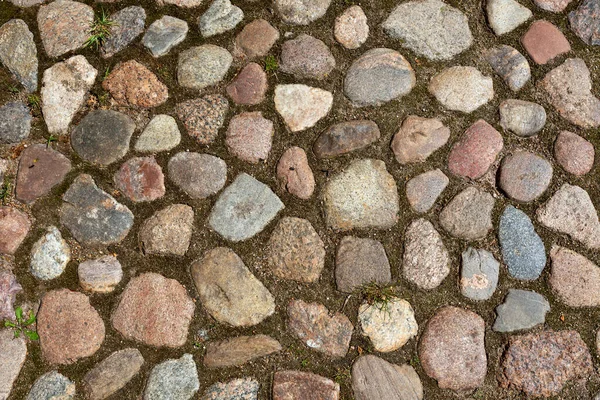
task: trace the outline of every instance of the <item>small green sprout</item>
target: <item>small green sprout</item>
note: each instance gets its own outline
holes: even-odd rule
[[[39,96],[35,94],[31,94],[27,96],[27,101],[29,105],[33,110],[37,110],[40,109],[41,105],[41,100]]]
[[[47,149],[49,147],[51,143],[56,142],[58,141],[58,137],[55,136],[51,134],[50,135],[47,140],[46,145]]]
[[[110,72],[110,67],[107,67],[104,73],[103,78],[102,80],[106,80],[110,74],[111,70]]]
[[[302,359],[300,365],[301,363],[301,366],[305,368],[308,367],[309,363],[310,363],[308,359]]]
[[[18,87],[17,87],[13,85],[9,85],[7,88],[7,89],[10,93],[15,94],[19,93],[19,91]]]
[[[273,72],[277,71],[278,67],[278,63],[276,58],[272,55],[268,55],[265,59],[265,71],[268,72]]]
[[[110,35],[110,28],[117,24],[109,18],[108,14],[102,9],[101,13],[96,16],[90,27],[90,36],[85,43],[83,47],[93,47],[98,50],[104,42]]]
[[[349,368],[345,367],[346,368],[341,368],[337,369],[336,374],[334,378],[334,381],[340,385],[344,384],[345,383],[350,382],[351,378],[351,373]]]
[[[26,319],[23,314],[23,309],[20,307],[16,307],[15,310],[16,322],[8,320],[4,320],[4,326],[8,328],[12,328],[14,332],[14,337],[18,338],[22,335],[26,336],[30,340],[35,341],[39,340],[39,336],[37,331],[27,328],[36,323],[36,317],[32,309]]]
[[[11,193],[11,184],[7,182],[8,183],[3,184],[1,188],[0,189],[0,201],[1,199],[3,206]]]

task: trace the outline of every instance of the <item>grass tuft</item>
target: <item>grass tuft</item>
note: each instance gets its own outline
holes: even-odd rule
[[[95,17],[94,21],[91,25],[90,36],[85,43],[83,47],[93,47],[98,50],[104,42],[110,35],[110,28],[117,24],[111,20],[106,12],[102,9],[101,13]]]
[[[265,65],[264,67],[266,72],[276,72],[279,66],[278,65],[277,59],[272,55],[268,55],[265,59]]]

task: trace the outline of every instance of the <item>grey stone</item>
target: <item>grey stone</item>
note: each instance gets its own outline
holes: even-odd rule
[[[194,217],[194,213],[192,207],[182,204],[172,204],[163,209],[158,211],[145,221],[139,231],[139,241],[145,254],[153,254],[174,255],[183,256],[187,251],[191,240]]]
[[[409,180],[406,184],[405,192],[410,205],[413,210],[419,213],[424,213],[430,210],[449,183],[449,178],[439,169],[428,171],[417,176]]]
[[[297,79],[325,79],[335,67],[336,64],[335,59],[327,45],[320,40],[306,34],[300,34],[295,38],[282,43],[279,68],[282,72],[294,75]]]
[[[499,180],[499,186],[510,198],[522,202],[531,202],[543,194],[546,190],[551,182],[553,174],[553,170],[551,164],[545,158],[529,152],[523,151],[517,151],[504,158],[500,167]]]
[[[223,160],[212,155],[189,152],[179,152],[168,161],[168,176],[179,188],[192,198],[197,199],[201,199],[206,198],[220,191],[226,183],[227,175],[227,166]]]
[[[501,76],[512,91],[518,91],[528,82],[531,76],[531,72],[529,64],[527,60],[521,53],[511,46],[504,45],[500,45],[488,50],[485,54],[486,59],[497,74]]]
[[[332,0],[274,0],[275,6],[282,20],[287,24],[300,25],[306,25],[324,16]]]
[[[191,354],[185,354],[179,359],[169,359],[155,366],[150,373],[143,396],[143,400],[162,400],[166,399],[173,400],[187,400],[191,399],[199,389],[199,382],[197,368],[195,363]]]
[[[142,44],[150,50],[151,54],[155,57],[159,57],[167,54],[173,48],[185,40],[189,29],[187,22],[171,16],[165,15],[151,24],[146,31],[142,39]]]
[[[531,102],[514,99],[503,100],[499,107],[500,117],[500,124],[503,128],[523,137],[527,137],[532,136],[539,132],[544,126],[546,121],[546,114],[545,110],[541,105]]]
[[[14,303],[18,293],[22,292],[23,288],[18,282],[14,274],[8,269],[4,269],[0,262],[0,320],[9,319],[13,320],[15,317],[15,310]]]
[[[455,66],[446,69],[434,76],[431,80],[429,86],[429,92],[434,95],[439,102],[447,109],[467,113],[471,113],[488,102],[494,97],[493,82],[491,78],[482,75],[480,71],[473,67],[463,66]]]
[[[490,298],[495,291],[498,283],[499,270],[500,264],[491,253],[482,249],[475,249],[470,247],[462,253],[462,263],[460,285],[461,293],[465,296],[473,300],[486,300]]]
[[[469,186],[453,198],[440,213],[439,218],[441,226],[449,233],[455,237],[467,240],[476,240],[484,238],[493,227],[492,218],[492,212],[494,207],[495,201],[492,195],[473,186]]]
[[[201,34],[206,38],[226,32],[233,29],[242,21],[244,14],[240,8],[234,5],[228,0],[214,0],[206,12],[199,18],[198,22]]]
[[[346,236],[341,241],[337,249],[336,256],[336,264],[335,275],[337,287],[339,291],[350,293],[364,285],[373,282],[384,285],[391,283],[391,275],[390,264],[383,246],[380,242],[372,239]]]
[[[0,399],[6,400],[11,392],[13,385],[19,374],[25,361],[27,354],[27,344],[24,337],[15,338],[13,330],[9,329],[2,329],[0,332],[0,355],[2,358],[2,368],[0,368]],[[1,314],[0,318],[5,318]]]
[[[600,45],[600,2],[597,0],[584,0],[576,10],[570,12],[568,16],[571,27],[575,34],[580,37],[583,41],[589,45]]]
[[[78,271],[79,283],[84,290],[99,293],[105,293],[112,292],[121,281],[123,277],[123,271],[121,265],[115,256],[107,255],[96,259],[83,262],[79,264]]]
[[[507,206],[500,218],[498,233],[503,259],[507,266],[511,276],[521,280],[534,280],[539,277],[546,263],[546,255],[543,241],[535,231],[532,223],[530,219],[523,211],[519,210],[512,206]]]
[[[34,38],[27,25],[22,19],[12,19],[0,27],[0,61],[16,78],[25,88],[27,92],[36,92],[38,84],[38,67],[37,50],[34,42]]]
[[[30,132],[32,117],[28,107],[24,104],[19,102],[9,102],[0,108],[0,144],[13,144],[18,143],[28,137]]]
[[[489,23],[496,35],[502,35],[512,31],[532,17],[532,12],[527,8],[514,0],[488,0],[486,8]]]
[[[380,138],[380,132],[376,123],[369,120],[356,120],[338,123],[331,126],[318,137],[313,146],[313,151],[318,158],[329,158],[334,157],[366,147]]]
[[[37,18],[38,27],[43,46],[49,57],[58,57],[68,52],[82,48],[90,36],[91,29],[94,19],[94,11],[92,7],[84,3],[78,1],[62,0],[57,0],[42,6],[38,9]]]
[[[11,3],[18,7],[32,7],[40,4],[45,2],[47,0],[9,0]]]
[[[143,32],[145,27],[146,13],[142,7],[136,6],[131,6],[120,10],[109,17],[113,21],[113,25],[109,27],[109,34],[102,44],[101,51],[102,57],[106,58],[110,57],[126,48],[130,44]]]
[[[382,25],[383,29],[390,37],[400,40],[402,46],[410,49],[419,55],[422,55],[431,60],[448,60],[470,47],[473,40],[471,32],[469,28],[467,16],[457,9],[439,0],[420,0],[406,2],[397,6]]]
[[[356,400],[380,400],[385,398],[387,400],[423,400],[423,387],[420,379],[414,368],[407,364],[400,366],[390,363],[374,355],[368,354],[359,357],[354,363],[352,367],[352,389]]]
[[[179,145],[181,139],[181,135],[176,121],[172,116],[161,114],[153,117],[137,140],[135,146],[135,150],[139,152],[149,153],[153,153],[171,150]]]
[[[68,400],[75,399],[76,393],[76,384],[63,375],[56,371],[50,371],[37,379],[31,388],[27,396],[26,400]]]
[[[311,127],[328,114],[331,109],[333,102],[333,95],[328,91],[318,88],[300,84],[286,84],[284,85],[277,85],[275,89],[274,100],[276,110],[281,116],[289,129],[293,132],[301,131]]]
[[[132,348],[127,348],[113,353],[109,356],[97,364],[84,376],[83,380],[88,399],[93,400],[102,400],[107,398],[121,389],[133,378],[137,375],[145,360],[139,350]]]
[[[62,274],[71,258],[71,251],[69,245],[62,237],[60,232],[56,227],[52,226],[47,229],[47,233],[34,244],[31,252],[30,271],[37,279],[44,280],[50,280],[56,278]]]
[[[349,7],[340,15],[335,19],[334,32],[335,39],[347,49],[356,49],[366,42],[369,34],[369,28],[366,15],[359,5],[354,5]]]
[[[545,314],[550,311],[550,305],[544,296],[532,291],[513,289],[509,289],[508,293],[503,303],[496,308],[497,317],[495,321],[492,330],[499,332],[512,332],[520,330],[528,329],[545,322]]]
[[[409,302],[403,299],[392,298],[386,304],[374,302],[371,304],[364,302],[359,308],[358,317],[363,335],[368,336],[376,351],[381,352],[392,352],[402,347],[413,337],[417,335],[418,331],[418,326],[414,316],[414,312]]]
[[[218,382],[207,388],[200,400],[258,400],[258,392],[260,387],[259,382],[252,378],[247,377],[243,378],[234,379],[224,383]]]
[[[182,87],[200,90],[210,86],[214,85],[223,80],[229,69],[233,60],[232,56],[225,48],[210,44],[190,48],[178,54],[177,77],[179,83]]]

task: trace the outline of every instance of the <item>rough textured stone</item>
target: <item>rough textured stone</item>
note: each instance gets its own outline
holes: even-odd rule
[[[473,300],[487,300],[492,296],[496,289],[498,282],[499,270],[500,264],[489,251],[481,249],[476,249],[470,247],[462,253],[462,261],[460,285],[461,294]]]
[[[165,15],[153,22],[148,28],[142,39],[143,44],[151,53],[156,58],[168,54],[170,50],[185,40],[189,29],[187,22],[171,16]]]
[[[181,135],[176,120],[168,115],[160,114],[153,117],[137,140],[135,146],[135,150],[139,152],[150,153],[155,153],[170,150],[178,146],[181,140]]]
[[[325,79],[335,67],[335,60],[328,47],[320,40],[306,34],[300,34],[299,36],[283,43],[281,47],[281,51],[279,68],[282,72],[294,75],[297,79]]]
[[[367,18],[360,6],[356,5],[349,7],[340,15],[336,18],[334,28],[334,38],[347,49],[357,49],[367,40],[369,33],[369,27],[367,23]]]
[[[306,153],[302,148],[296,147],[291,147],[284,152],[279,161],[277,167],[277,178],[282,191],[286,191],[299,198],[305,200],[311,197],[315,188],[315,181],[314,176],[307,159]]]
[[[423,173],[409,180],[406,184],[405,190],[407,198],[411,207],[415,212],[424,213],[430,210],[433,206],[438,198],[445,189],[449,183],[449,178],[439,169],[434,170]]]
[[[201,259],[196,260],[191,266],[191,273],[202,303],[212,317],[220,322],[229,324],[233,326],[252,326],[257,324],[274,313],[275,309],[275,303],[272,295],[244,264],[237,254],[225,247],[219,247],[206,252]]]
[[[556,293],[561,301],[571,307],[596,307],[600,305],[600,268],[585,257],[576,252],[561,246],[554,245],[549,253],[552,261],[552,265],[549,283],[554,293]]]
[[[43,297],[37,317],[37,331],[39,335],[42,354],[47,361],[52,364],[71,364],[82,358],[92,356],[101,346],[105,336],[105,328],[103,320],[95,309],[90,305],[89,298],[83,294],[64,289],[47,292]]]
[[[174,348],[182,346],[187,342],[188,328],[194,313],[195,306],[194,302],[187,294],[186,288],[174,279],[168,279],[159,274],[148,272],[131,279],[127,285],[111,318],[113,327],[127,339],[140,341],[147,345],[159,347],[169,347]]]
[[[44,0],[9,0],[11,3],[18,7],[32,7],[42,3],[46,1]]]
[[[263,19],[257,19],[245,25],[241,32],[236,37],[234,45],[234,53],[237,55],[252,59],[265,56],[279,38],[279,32],[267,21]]]
[[[161,166],[156,162],[155,157],[135,157],[124,163],[116,173],[114,177],[115,186],[119,190],[128,198],[134,202],[146,202],[155,200],[160,198],[165,195],[164,177]]]
[[[83,262],[79,264],[78,271],[79,283],[84,290],[97,293],[105,293],[112,292],[122,279],[123,275],[122,267],[116,257],[111,255],[107,255],[96,259]]]
[[[283,21],[288,24],[299,25],[307,25],[323,16],[326,12],[332,0],[274,0],[275,7]]]
[[[171,4],[182,8],[193,8],[198,6],[202,4],[206,0],[157,0],[158,5],[162,6],[165,5]],[[111,1],[113,0],[108,0]]]
[[[422,219],[417,219],[410,224],[405,233],[405,238],[404,251],[402,265],[402,276],[411,283],[422,289],[428,290],[437,288],[450,272],[450,257],[440,235],[429,221]]]
[[[510,46],[504,45],[500,45],[488,50],[485,54],[486,59],[496,73],[501,76],[512,91],[519,91],[529,80],[531,76],[531,70],[526,58],[517,50]]]
[[[137,375],[145,360],[139,350],[132,348],[116,351],[99,363],[84,376],[83,380],[86,392],[90,400],[101,400],[107,398],[121,389],[133,378]]]
[[[179,53],[177,69],[177,77],[179,85],[183,87],[200,90],[216,84],[222,80],[225,76],[230,67],[233,60],[232,56],[225,48],[210,44],[206,44],[201,46],[193,47]]]
[[[258,393],[260,386],[258,381],[248,377],[246,378],[240,378],[231,380],[225,383],[218,382],[212,385],[206,390],[200,400],[233,400],[237,399],[242,400],[258,400]]]
[[[568,5],[572,0],[534,0],[535,4],[539,7],[547,11],[558,13],[563,11]]]
[[[492,195],[473,186],[469,186],[453,198],[440,213],[439,220],[442,227],[453,236],[459,238],[467,240],[476,240],[484,238],[493,227],[492,218],[492,212],[494,207],[495,201]]]
[[[431,80],[429,86],[429,92],[434,95],[439,102],[447,109],[467,113],[471,113],[488,102],[494,97],[493,82],[491,78],[482,75],[480,71],[473,67],[465,66],[455,66],[446,69],[434,76]]]
[[[227,166],[223,160],[217,157],[211,155],[189,152],[179,152],[168,161],[168,175],[171,181],[172,181],[191,198],[200,199],[206,198],[216,193],[222,189],[225,184],[227,177]]]
[[[332,93],[322,89],[299,84],[286,84],[284,85],[276,85],[275,90],[274,99],[275,107],[277,111],[283,119],[287,127],[293,132],[303,131],[315,125],[321,119],[327,115],[331,109],[333,102],[333,97]]]
[[[184,354],[180,359],[170,359],[155,366],[150,373],[144,393],[143,400],[158,400],[162,399],[179,400],[191,400],[199,388],[199,379],[196,365],[191,354]]]
[[[509,289],[508,294],[503,303],[496,308],[497,317],[495,321],[492,330],[499,332],[512,332],[514,331],[528,329],[545,322],[545,314],[550,311],[550,305],[544,297],[536,292],[516,289]]]
[[[467,129],[459,141],[455,143],[448,157],[448,167],[451,172],[456,175],[472,179],[477,179],[485,175],[498,156],[503,147],[503,139],[501,134],[483,119],[480,119]]]
[[[348,153],[368,146],[380,138],[380,132],[376,123],[369,120],[355,120],[338,123],[330,127],[319,136],[315,142],[313,147],[313,151],[318,158],[329,158]]]
[[[329,310],[323,305],[318,303],[307,303],[301,300],[292,299],[289,303],[287,308],[288,322],[288,328],[294,336],[301,340],[308,347],[316,351],[324,353],[333,358],[342,358],[347,354],[352,334],[354,328],[351,322],[345,315],[338,312],[331,314]]]
[[[439,0],[423,0],[406,2],[397,6],[382,25],[385,32],[393,38],[401,41],[401,45],[431,60],[448,60],[470,47],[473,40],[471,32],[469,28],[467,16],[457,9]]]
[[[593,144],[577,134],[567,131],[561,131],[554,144],[554,155],[559,164],[568,172],[577,176],[585,175],[593,168],[595,156],[595,150]]]
[[[386,48],[375,48],[366,52],[353,62],[347,71],[344,81],[344,93],[355,106],[377,106],[408,94],[412,90],[416,83],[415,73],[410,64],[399,52]]]
[[[336,254],[336,265],[335,274],[337,289],[343,292],[350,293],[364,285],[373,282],[384,285],[389,284],[391,280],[390,264],[383,246],[381,243],[373,239],[345,236],[340,242]]]
[[[599,27],[600,17],[600,2],[597,0],[584,0],[577,9],[569,13],[569,21],[572,29],[583,41],[589,45],[600,45],[600,31]]]
[[[262,67],[258,64],[253,62],[246,65],[234,79],[226,88],[227,93],[236,104],[253,105],[259,104],[265,100],[265,96],[268,86],[267,76]]]
[[[9,319],[11,320],[15,319],[14,303],[16,299],[16,295],[24,290],[18,282],[14,274],[9,270],[4,270],[0,265],[0,320]],[[0,377],[0,388],[2,385],[2,380]],[[0,395],[2,392],[0,389]]]
[[[252,360],[264,357],[275,352],[279,352],[282,348],[278,341],[266,335],[256,335],[254,336],[241,336],[224,340],[219,342],[212,342],[207,344],[203,361],[205,366],[209,368],[220,368],[236,366],[240,366]]]
[[[230,0],[214,0],[205,13],[201,15],[198,21],[199,26],[202,36],[206,38],[220,34],[233,29],[242,21],[244,14],[240,8],[232,4]]]
[[[437,381],[440,388],[459,391],[475,389],[483,384],[487,370],[487,358],[484,345],[485,327],[484,320],[476,313],[452,306],[446,306],[441,309],[429,320],[421,337],[419,348],[419,357],[423,368],[426,374]]]
[[[168,97],[168,89],[148,68],[134,60],[131,60],[126,62],[119,64],[112,70],[107,78],[103,80],[102,87],[109,92],[118,104],[146,108],[156,107],[164,103]]]
[[[399,131],[394,135],[391,146],[397,161],[403,165],[409,163],[423,162],[434,152],[446,144],[450,136],[450,130],[440,120],[433,118],[426,118],[410,115],[403,122]]]
[[[496,35],[502,35],[512,31],[532,17],[532,12],[527,8],[514,0],[491,0],[487,2],[486,7],[488,22]]]
[[[178,117],[182,122],[185,127],[188,134],[197,140],[197,142],[204,145],[212,143],[216,139],[219,130],[223,125],[229,106],[228,100],[223,96],[219,94],[211,94],[196,99],[188,100],[182,103],[177,104],[175,111]]]
[[[10,102],[0,107],[0,145],[5,144],[13,144],[18,143],[28,137],[30,133],[32,116],[29,110],[25,104],[18,102]]]
[[[503,128],[512,132],[520,136],[527,137],[531,136],[537,133],[544,127],[546,120],[546,113],[544,109],[541,105],[535,103],[514,99],[509,99],[502,102],[499,107],[500,117],[500,124]]]
[[[145,25],[146,13],[142,7],[136,6],[131,6],[120,10],[109,17],[114,22],[109,28],[109,34],[102,43],[101,52],[102,57],[106,58],[111,57],[124,49],[134,41],[137,37],[143,33]]]
[[[139,233],[139,240],[145,254],[170,254],[182,256],[187,252],[191,238],[194,219],[194,211],[190,206],[182,204],[173,204],[157,212],[144,222]]]
[[[71,169],[71,163],[67,157],[43,144],[33,145],[24,150],[21,155],[17,177],[16,186],[16,198],[23,202],[30,203],[43,196],[49,193],[53,187],[63,182],[66,175]]]
[[[376,351],[383,352],[391,352],[396,350],[401,347],[417,334],[418,330],[418,326],[414,316],[414,312],[410,304],[406,300],[394,298],[385,304],[374,302],[372,305],[366,302],[360,305],[358,316],[358,320],[362,329],[362,333],[370,339]]]
[[[352,369],[352,387],[354,394],[356,400],[379,400],[384,398],[388,400],[423,400],[423,388],[418,375],[411,365],[405,365],[399,366],[388,362],[374,355],[369,355],[360,356],[354,363]]]
[[[83,47],[86,41],[90,37],[91,28],[94,18],[94,10],[88,5],[77,1],[63,0],[56,0],[46,5],[42,5],[38,10],[37,19],[38,27],[44,48],[49,57],[58,57],[66,53]]]
[[[538,20],[533,23],[521,39],[521,43],[532,59],[538,64],[545,64],[562,54],[569,52],[571,50],[571,46],[560,30],[550,22],[543,20]]]
[[[24,364],[27,354],[27,344],[25,338],[15,338],[12,329],[0,329],[0,354],[2,357],[2,362],[3,366],[0,370],[0,399],[7,399],[12,389],[13,385],[19,374]],[[0,312],[0,318],[5,318]]]
[[[499,186],[510,198],[522,202],[531,202],[543,194],[548,187],[552,179],[553,171],[551,164],[543,158],[535,154],[524,151],[517,151],[512,154],[505,157],[502,162],[500,169],[499,180]]]
[[[68,400],[75,399],[76,391],[76,387],[75,383],[56,371],[51,371],[39,377],[35,382],[28,394],[26,400],[46,400],[50,399],[53,400],[57,399],[64,400]]]
[[[267,160],[271,149],[274,132],[274,126],[272,121],[263,117],[259,110],[254,112],[244,112],[235,116],[230,120],[225,139],[225,143],[230,153],[244,161],[255,164]]]
[[[37,279],[44,280],[50,280],[59,277],[64,271],[71,258],[71,251],[69,245],[62,237],[60,232],[55,226],[51,226],[47,229],[47,233],[40,238],[33,246],[31,252],[30,271]]]
[[[340,385],[329,379],[309,372],[305,372],[289,370],[275,372],[273,380],[273,400],[300,399],[305,398],[308,396],[317,398],[321,400],[338,400],[340,393]]]
[[[0,27],[0,61],[15,77],[25,88],[29,92],[36,92],[38,84],[38,67],[37,50],[34,42],[34,38],[26,23],[20,19],[12,19]]]
[[[14,254],[17,250],[27,235],[31,226],[31,223],[27,215],[13,207],[4,206],[0,208],[0,231],[4,233],[0,238],[0,254]]]

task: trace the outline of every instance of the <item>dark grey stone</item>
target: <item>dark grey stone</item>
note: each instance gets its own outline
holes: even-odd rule
[[[28,108],[23,103],[17,102],[12,102],[0,107],[0,144],[12,144],[17,143],[27,138],[30,132],[32,117]]]
[[[385,285],[391,283],[391,271],[390,264],[383,246],[380,242],[372,239],[346,236],[341,241],[337,249],[335,275],[337,287],[339,291],[350,293],[364,285],[373,282]]]
[[[525,57],[513,47],[506,45],[500,45],[488,50],[485,54],[486,59],[496,73],[502,77],[512,91],[519,91],[529,80],[531,76],[531,72],[529,64]]]
[[[528,329],[545,322],[545,315],[550,309],[550,305],[544,297],[536,292],[516,289],[510,289],[503,304],[499,305],[496,309],[497,317],[493,326],[493,330],[499,332],[511,332],[519,330]]]
[[[115,23],[110,28],[110,34],[104,42],[101,49],[101,54],[105,59],[124,49],[136,38],[144,31],[146,15],[145,11],[142,7],[136,6],[130,6],[119,11],[110,16],[111,20]]]
[[[22,19],[12,19],[0,27],[0,61],[16,78],[25,88],[29,92],[36,92],[38,84],[38,67],[37,50],[34,42],[34,38],[27,25]]]
[[[462,264],[460,286],[462,294],[467,297],[474,300],[487,300],[492,296],[497,287],[499,272],[499,263],[490,252],[482,249],[475,249],[470,247],[462,253]]]
[[[186,37],[189,29],[186,21],[167,15],[153,22],[149,27],[144,35],[142,42],[150,51],[155,58],[166,54],[174,47],[183,41]]]
[[[36,380],[27,396],[26,400],[49,400],[57,399],[66,400],[75,399],[76,388],[75,383],[56,371],[51,371],[41,376]]]
[[[320,135],[313,146],[313,151],[317,157],[324,158],[330,158],[363,148],[380,139],[380,132],[376,123],[368,120],[357,120],[338,123],[332,126]]]

